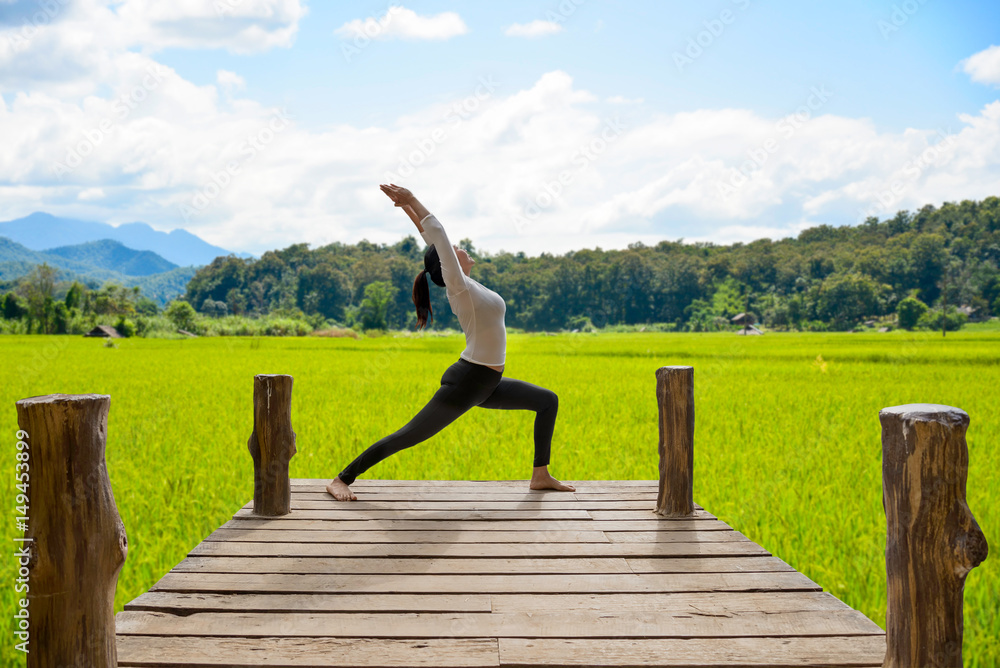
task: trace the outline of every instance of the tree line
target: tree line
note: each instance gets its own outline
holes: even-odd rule
[[[802,231],[796,238],[724,245],[665,240],[651,247],[636,242],[623,250],[584,249],[559,255],[479,252],[468,238],[459,242],[477,262],[472,277],[502,295],[507,305],[506,326],[527,331],[549,331],[643,325],[678,331],[716,331],[730,328],[732,316],[747,310],[767,328],[846,331],[866,323],[905,327],[957,328],[966,318],[983,319],[1000,314],[1000,197],[965,201],[900,212],[885,221],[872,217],[860,225],[837,227],[822,225]],[[197,319],[218,319],[224,316],[295,318],[313,328],[335,325],[365,329],[414,329],[416,317],[410,296],[414,277],[421,268],[425,245],[410,234],[395,244],[335,243],[313,249],[303,243],[264,253],[260,260],[223,256],[195,272],[182,297],[162,311],[177,325],[195,329]],[[28,323],[18,331],[49,333],[73,332],[107,314],[118,316],[120,326],[142,334],[146,316],[157,316],[162,310],[136,289],[110,283],[96,290],[80,284],[57,287],[54,269],[42,265],[16,283],[0,287],[0,310],[4,319]],[[433,328],[459,328],[442,289],[432,285]]]
[[[584,249],[563,254],[480,253],[467,238],[459,243],[476,261],[473,277],[503,296],[507,304],[507,326],[532,331],[660,323],[677,330],[708,331],[728,328],[732,317],[747,309],[767,327],[843,331],[869,320],[894,321],[902,307],[904,326],[940,326],[941,317],[960,321],[956,307],[976,319],[1000,314],[1000,198],[926,206],[915,212],[901,211],[886,221],[871,217],[858,226],[819,226],[802,231],[796,238],[724,245],[663,241],[651,247],[636,243],[623,250]],[[188,284],[185,299],[202,312],[262,315],[274,309],[296,309],[341,323],[384,328],[414,328],[415,315],[410,296],[414,277],[421,268],[425,245],[409,235],[395,244],[336,243],[310,250],[305,243],[265,253],[258,261],[223,256],[199,270]],[[435,327],[459,327],[447,304],[444,289],[431,288]]]

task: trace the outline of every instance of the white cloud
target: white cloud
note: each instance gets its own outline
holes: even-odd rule
[[[226,92],[231,93],[237,90],[245,89],[245,79],[236,73],[227,70],[219,69],[217,72],[217,82]]]
[[[292,44],[300,20],[308,11],[296,0],[188,0],[166,3],[149,0],[77,0],[63,4],[53,0],[52,18],[35,26],[11,25],[0,29],[0,92],[45,91],[61,99],[90,94],[101,84],[117,85],[138,62],[149,63],[142,58],[168,47],[199,48],[224,48],[235,53],[249,53]]]
[[[989,84],[1000,87],[1000,45],[994,45],[962,61],[960,64],[973,81],[978,83]]]
[[[618,95],[606,98],[606,102],[613,104],[640,104],[644,102],[644,98],[635,98],[631,99]]]
[[[98,187],[93,188],[86,188],[80,191],[77,198],[82,201],[89,201],[102,199],[105,197],[105,193],[103,189]]]
[[[555,34],[563,31],[563,26],[553,21],[535,20],[529,23],[523,24],[514,23],[506,28],[504,32],[506,36],[535,38]]]
[[[313,132],[251,99],[220,96],[218,86],[239,88],[239,75],[219,70],[215,83],[197,85],[156,62],[151,54],[127,50],[121,43],[68,32],[53,24],[51,33],[39,32],[29,50],[40,60],[35,73],[80,59],[79,72],[19,79],[5,69],[0,75],[0,146],[0,220],[38,211],[115,223],[143,220],[162,230],[183,227],[224,248],[257,253],[299,242],[394,242],[416,231],[377,188],[391,171],[441,217],[455,238],[471,237],[482,249],[536,253],[681,238],[726,241],[795,235],[804,221],[855,222],[858,212],[892,198],[879,217],[931,203],[995,196],[1000,176],[1000,101],[957,119],[954,128],[880,132],[870,120],[818,114],[792,128],[787,119],[766,117],[746,109],[706,109],[651,117],[620,95],[602,99],[576,85],[568,72],[550,71],[519,91],[472,82],[454,98],[416,110],[381,126],[339,125]],[[765,145],[774,145],[762,167],[726,198],[719,192]],[[515,217],[547,197],[549,202],[527,226],[515,226]],[[184,218],[200,192],[207,205]],[[81,18],[67,15],[62,23],[80,28]],[[52,168],[78,162],[60,175]]]
[[[118,3],[117,13],[132,43],[154,48],[174,47],[193,48],[224,48],[236,53],[249,53],[267,50],[274,47],[287,47],[292,45],[300,20],[307,14],[307,8],[297,0],[175,0],[168,2],[157,0],[125,0]]]
[[[383,17],[375,18],[355,19],[344,24],[333,32],[338,36],[345,39],[359,38],[382,39],[446,40],[468,32],[468,28],[460,16],[454,12],[444,12],[431,16],[422,16],[413,11],[402,6],[389,6]]]

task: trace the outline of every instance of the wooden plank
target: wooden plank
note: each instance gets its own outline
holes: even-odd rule
[[[292,510],[325,510],[340,512],[356,512],[362,510],[553,510],[563,509],[595,511],[624,511],[651,512],[655,505],[655,498],[651,501],[619,501],[615,500],[589,501],[528,500],[524,501],[477,501],[473,502],[451,501],[369,501],[359,500],[346,503],[335,501],[325,492],[321,494],[292,494],[291,505]],[[713,515],[704,510],[697,510],[689,519],[718,519]],[[250,500],[241,508],[252,508],[253,504]],[[610,519],[625,519],[612,517]]]
[[[358,494],[405,494],[430,498],[441,498],[459,494],[491,496],[491,495],[541,499],[562,497],[571,498],[577,494],[588,494],[606,498],[623,494],[641,494],[656,497],[657,487],[633,487],[627,488],[611,487],[577,486],[576,492],[564,492],[554,489],[530,489],[526,481],[523,486],[517,487],[427,487],[423,486],[407,487],[359,487],[355,484],[351,485],[351,489]],[[297,485],[291,488],[293,494],[307,493],[326,493],[326,483],[318,485]]]
[[[369,593],[363,596],[348,594],[296,594],[198,593],[152,591],[144,593],[124,606],[126,611],[146,610],[187,614],[193,611],[214,612],[495,612],[585,610],[597,612],[680,612],[705,615],[727,614],[734,611],[789,612],[811,610],[853,610],[828,592],[806,591],[642,593],[568,594],[395,594]]]
[[[442,509],[406,510],[401,509],[383,510],[374,510],[330,507],[336,502],[332,501],[326,507],[318,509],[298,509],[293,506],[290,513],[272,519],[363,520],[411,520],[464,521],[481,520],[487,521],[506,520],[559,520],[568,519],[589,520],[593,519],[586,509],[542,509],[492,510],[467,508],[459,510]],[[233,519],[259,519],[263,516],[254,514],[251,508],[242,508],[233,514]]]
[[[446,558],[381,558],[373,557],[351,558],[291,557],[189,557],[171,569],[176,572],[231,573],[398,573],[432,574],[453,573],[478,574],[531,573],[633,573],[624,558],[494,558],[478,559]],[[773,568],[765,570],[791,570],[787,568]],[[646,571],[651,572],[691,572],[683,571]],[[730,568],[729,570],[756,570],[752,568],[740,569]],[[704,560],[685,560],[691,563]],[[771,557],[773,561],[784,563]]]
[[[358,501],[338,502],[322,488],[292,490],[292,499],[303,492],[308,495],[299,498],[327,499],[332,503],[351,505],[363,500],[382,501],[462,501],[466,502],[513,501],[521,502],[534,501],[556,501],[562,503],[577,500],[571,492],[554,492],[550,494],[538,492],[527,493],[510,491],[467,492],[451,491],[453,492],[426,490],[413,492],[409,491],[378,491],[356,490],[351,488],[358,497]],[[643,492],[641,496],[626,500],[655,500],[656,492]],[[601,494],[589,494],[595,500],[608,500],[609,496]],[[622,496],[637,497],[633,494],[614,495],[616,499]]]
[[[712,615],[725,614],[736,611],[785,612],[812,610],[853,610],[849,606],[827,592],[813,591],[769,591],[765,592],[705,592],[602,594],[552,594],[541,596],[530,594],[490,594],[493,612],[530,611],[588,610],[601,612],[656,611],[666,613],[684,612],[692,614]]]
[[[151,591],[181,591],[281,593],[519,593],[526,591],[538,593],[611,593],[642,592],[808,590],[821,591],[820,587],[799,572],[738,573],[630,574],[518,574],[513,575],[339,574],[335,575],[317,574],[187,573],[169,572],[151,587]]]
[[[767,613],[756,611],[739,611],[709,616],[678,612],[664,613],[658,611],[609,613],[577,610],[567,611],[487,613],[227,613],[199,612],[181,616],[163,612],[125,611],[115,616],[118,635],[136,634],[170,636],[306,637],[445,638],[663,638],[780,636],[785,637],[818,636],[882,635],[881,629],[855,610],[834,610]]]
[[[738,542],[749,540],[737,531],[671,531],[649,532],[559,531],[480,531],[345,531],[219,528],[207,537],[206,541],[294,542],[387,543],[405,542],[416,543],[457,543],[518,542],[534,545],[540,550],[548,542],[566,542],[570,543],[591,542]]]
[[[706,666],[831,667],[875,668],[881,666],[886,647],[884,636],[769,638],[651,639],[639,642],[625,639],[543,639],[499,638],[500,664],[505,668],[589,666]]]
[[[792,567],[776,557],[666,558],[493,558],[472,559],[464,558],[388,558],[370,557],[356,558],[334,557],[245,557],[189,556],[173,568],[174,572],[233,573],[426,573],[431,574],[454,573],[476,574],[531,573],[626,573],[763,572],[794,571]]]
[[[344,531],[257,529],[237,529],[219,528],[207,537],[206,541],[232,540],[262,542],[319,542],[366,543],[389,542],[442,543],[518,542],[538,545],[544,541],[555,542],[609,542],[603,531],[404,531]],[[667,532],[678,535],[679,541],[687,537],[686,543],[707,536],[728,536],[734,532]]]
[[[418,519],[390,520],[365,519],[349,520],[323,519],[299,519],[294,511],[286,515],[272,518],[250,515],[225,522],[220,528],[225,529],[321,530],[378,531],[404,530],[409,531],[447,531],[458,532],[474,530],[483,531],[511,531],[530,530],[535,532],[589,530],[610,531],[732,531],[731,527],[718,520],[654,519],[636,520],[604,520],[582,519],[550,520],[489,520],[485,517],[474,520],[422,520]]]
[[[497,638],[458,639],[435,638],[402,640],[355,638],[315,638],[305,642],[300,638],[246,638],[126,636],[117,639],[118,666],[122,668],[132,667],[155,668],[178,666],[225,668],[244,668],[248,666],[266,666],[307,668],[379,666],[387,668],[440,668],[444,666],[456,668],[498,667]]]
[[[130,611],[155,611],[187,614],[192,611],[237,612],[417,612],[491,612],[491,596],[487,594],[392,594],[370,593],[360,597],[347,594],[274,594],[192,593],[161,591],[148,591],[124,605],[124,609]]]
[[[741,572],[794,572],[795,569],[782,560],[772,556],[764,557],[741,557],[705,557],[696,559],[688,558],[637,557],[624,559],[633,572],[638,573]]]
[[[467,491],[463,489],[443,490],[431,489],[409,490],[405,488],[395,488],[356,490],[352,487],[359,500],[367,499],[372,500],[478,501],[534,501],[561,502],[587,500],[595,501],[622,500],[640,501],[651,500],[655,502],[657,495],[656,490],[642,491],[618,491],[614,490],[577,492],[539,491],[528,490],[518,491],[513,490]],[[323,498],[322,494],[333,503],[355,503],[353,502],[338,502],[325,491],[325,487],[302,487],[292,490],[292,495],[306,494],[315,495],[307,498]]]
[[[657,491],[650,491],[648,492],[620,492],[613,495],[616,500],[640,501],[652,500],[654,504],[657,497]],[[572,493],[576,500],[587,501],[598,501],[610,499],[609,494],[597,493],[592,493],[588,491],[580,491]],[[698,504],[694,504],[696,510],[702,509]]]
[[[485,487],[492,488],[496,487],[527,486],[531,479],[477,480],[464,479],[460,480],[448,480],[436,479],[428,480],[402,479],[396,480],[390,479],[358,478],[352,486],[418,486],[425,487],[429,486],[444,487]],[[654,479],[648,480],[560,480],[570,485],[590,484],[599,485],[603,487],[625,488],[632,487],[648,487],[657,488],[659,480]],[[324,485],[329,482],[331,478],[291,478],[290,482],[293,486],[310,485]]]
[[[192,549],[190,556],[269,556],[302,557],[458,557],[485,558],[532,557],[689,557],[724,556],[770,556],[769,552],[751,541],[652,543],[524,543],[454,543],[449,545],[416,543],[303,543],[223,541],[204,541]]]
[[[730,540],[734,541],[749,540],[741,533],[733,530],[729,531],[693,531],[689,532],[675,531],[619,531],[603,530],[610,542],[672,542],[678,539],[694,542],[699,541],[711,542],[717,540]],[[686,538],[681,538],[682,534]]]
[[[642,508],[630,509],[625,508],[619,509],[586,509],[589,515],[596,520],[620,520],[657,519],[661,521],[677,521],[703,519],[719,519],[703,510],[696,510],[691,517],[667,517],[656,515],[652,507],[655,503],[645,506],[646,502],[625,502],[629,503],[643,503]],[[580,507],[601,502],[579,502]]]

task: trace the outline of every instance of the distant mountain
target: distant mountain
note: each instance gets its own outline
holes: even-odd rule
[[[116,241],[106,240],[56,248],[45,252],[35,251],[7,238],[0,237],[0,282],[10,283],[27,274],[38,264],[47,263],[57,269],[56,279],[60,281],[78,280],[92,288],[97,288],[106,281],[116,281],[128,287],[139,286],[142,294],[162,304],[184,293],[187,284],[197,271],[196,267],[180,267],[149,251],[137,251],[126,247]]]
[[[232,254],[244,258],[252,258],[252,254],[232,252],[210,244],[184,229],[175,229],[168,233],[156,231],[146,223],[136,222],[123,224],[116,227],[105,223],[61,218],[39,211],[26,217],[6,222],[0,222],[0,236],[6,237],[33,250],[40,251],[50,249],[55,245],[64,246],[108,239],[116,241],[131,249],[154,252],[176,266],[200,266],[210,264],[216,257]]]
[[[90,264],[96,267],[117,271],[130,276],[147,276],[172,270],[178,266],[149,250],[134,250],[117,241],[105,239],[69,246],[64,246],[47,250],[46,254],[59,256],[66,259]]]

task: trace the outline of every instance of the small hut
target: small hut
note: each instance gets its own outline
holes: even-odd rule
[[[747,312],[743,312],[738,314],[731,319],[731,323],[741,326],[741,329],[736,332],[737,334],[744,335],[759,335],[763,333],[760,330],[753,326],[755,319],[752,313]]]
[[[123,338],[121,334],[117,331],[115,327],[106,325],[97,325],[89,332],[83,335],[87,337]]]

